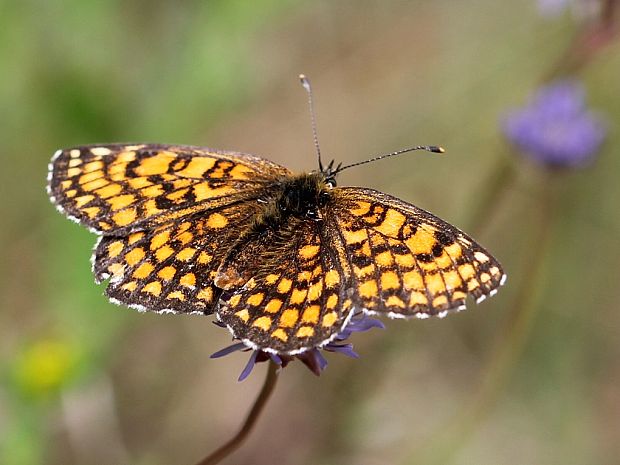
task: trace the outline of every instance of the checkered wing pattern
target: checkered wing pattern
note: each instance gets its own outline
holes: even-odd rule
[[[249,238],[244,244],[238,255],[220,269],[220,273],[241,276],[248,274],[252,276],[241,288],[225,292],[218,313],[218,318],[229,327],[233,334],[250,346],[271,352],[292,354],[323,345],[335,337],[349,319],[352,309],[352,302],[347,293],[348,286],[335,256],[328,245],[332,238],[325,236],[318,222],[293,219],[283,228]]]
[[[330,222],[339,232],[341,240],[338,247],[340,260],[350,267],[354,304],[371,313],[382,313],[394,317],[415,316],[421,318],[437,315],[444,316],[451,310],[465,309],[466,296],[470,295],[479,301],[494,293],[505,277],[500,264],[486,251],[461,231],[422,209],[380,192],[363,188],[336,188],[333,192],[336,200],[329,206],[328,217]]]
[[[58,151],[51,162],[48,189],[52,200],[63,213],[98,233],[122,233],[154,227],[200,212],[242,200],[255,199],[257,190],[282,176],[291,175],[287,169],[256,156],[189,146],[116,144],[112,145],[84,146]]]

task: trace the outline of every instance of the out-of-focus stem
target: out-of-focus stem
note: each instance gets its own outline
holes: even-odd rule
[[[516,176],[516,172],[513,161],[507,156],[500,157],[491,173],[486,179],[484,183],[485,189],[478,197],[473,210],[469,224],[463,229],[475,237],[481,236],[492,220],[503,205],[503,197],[509,191],[512,186]]]
[[[613,26],[615,22],[618,11],[620,4],[620,0],[604,0],[601,10],[601,14],[600,18],[601,22],[609,27]]]
[[[599,17],[592,23],[584,25],[577,33],[570,45],[549,70],[543,80],[548,81],[569,73],[577,73],[582,69],[596,56],[599,51],[612,42],[613,38],[617,35],[619,28],[617,23],[618,19],[618,13],[620,0],[603,0],[601,7],[601,11]]]
[[[526,261],[522,266],[526,270],[517,295],[511,306],[510,314],[496,342],[479,388],[471,401],[432,436],[423,446],[415,450],[407,463],[438,463],[445,464],[458,449],[460,445],[466,442],[470,434],[495,404],[496,400],[506,384],[526,344],[533,323],[540,307],[538,300],[539,289],[544,276],[544,264],[554,222],[555,186],[554,174],[546,173],[543,183],[539,209],[538,230],[532,241]]]

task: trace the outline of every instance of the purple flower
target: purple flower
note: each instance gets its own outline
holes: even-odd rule
[[[581,167],[592,161],[605,138],[606,130],[602,120],[587,109],[585,103],[585,91],[577,81],[564,80],[552,83],[539,89],[527,106],[511,111],[503,121],[503,131],[506,137],[529,158],[537,162],[553,167]]]
[[[538,0],[537,3],[538,9],[540,14],[545,17],[555,17],[560,15],[569,5],[569,0]]]
[[[312,372],[318,376],[326,367],[328,363],[320,351],[323,350],[330,352],[337,352],[350,357],[355,358],[359,357],[357,353],[353,351],[353,344],[344,342],[355,332],[363,332],[375,328],[385,329],[381,321],[369,317],[365,314],[361,313],[357,313],[351,319],[347,325],[331,342],[321,347],[316,347],[295,355],[277,354],[270,353],[260,350],[252,350],[243,343],[239,342],[222,349],[211,355],[211,358],[217,358],[222,357],[237,351],[252,351],[251,355],[245,367],[242,371],[238,380],[241,381],[248,377],[256,363],[264,362],[270,360],[283,367],[295,359],[302,361]],[[218,322],[214,322],[221,326]]]
[[[601,6],[601,0],[537,0],[537,5],[539,13],[546,18],[554,18],[559,16],[564,13],[565,10],[570,10],[574,17],[578,19],[587,19],[596,17],[600,14]]]

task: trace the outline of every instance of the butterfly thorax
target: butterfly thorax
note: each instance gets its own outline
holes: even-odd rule
[[[331,187],[326,182],[325,175],[320,172],[311,172],[286,178],[280,183],[273,210],[267,213],[273,213],[279,217],[287,217],[291,215],[296,217],[317,220],[321,220],[321,210],[329,200]]]

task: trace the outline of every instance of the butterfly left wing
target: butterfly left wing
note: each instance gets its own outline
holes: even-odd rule
[[[214,280],[217,286],[228,288],[229,276],[240,277],[246,282],[238,288],[236,283],[223,293],[217,313],[218,319],[228,327],[236,338],[253,348],[280,354],[293,354],[324,345],[333,339],[347,323],[353,311],[352,301],[349,297],[347,278],[327,244],[333,240],[324,234],[317,222],[291,218],[282,227],[266,231],[256,236],[241,240],[243,244],[238,253],[227,257]]]
[[[212,285],[212,275],[239,234],[262,209],[259,199],[267,201],[271,195],[269,187],[281,177],[291,174],[286,168],[256,156],[201,147],[151,144],[112,144],[83,146],[58,151],[50,164],[48,189],[52,202],[67,216],[101,235],[92,258],[93,271],[98,282],[110,278],[106,293],[113,302],[148,311],[184,313],[213,313],[220,291]]]
[[[328,204],[326,217],[329,227],[339,231],[340,241],[334,247],[341,259],[351,270],[354,303],[369,313],[382,313],[394,317],[415,316],[421,318],[437,315],[444,316],[448,311],[464,309],[467,296],[473,296],[478,302],[493,294],[506,278],[499,262],[472,239],[461,231],[426,211],[388,195],[371,189],[346,187],[333,189],[333,201]]]

